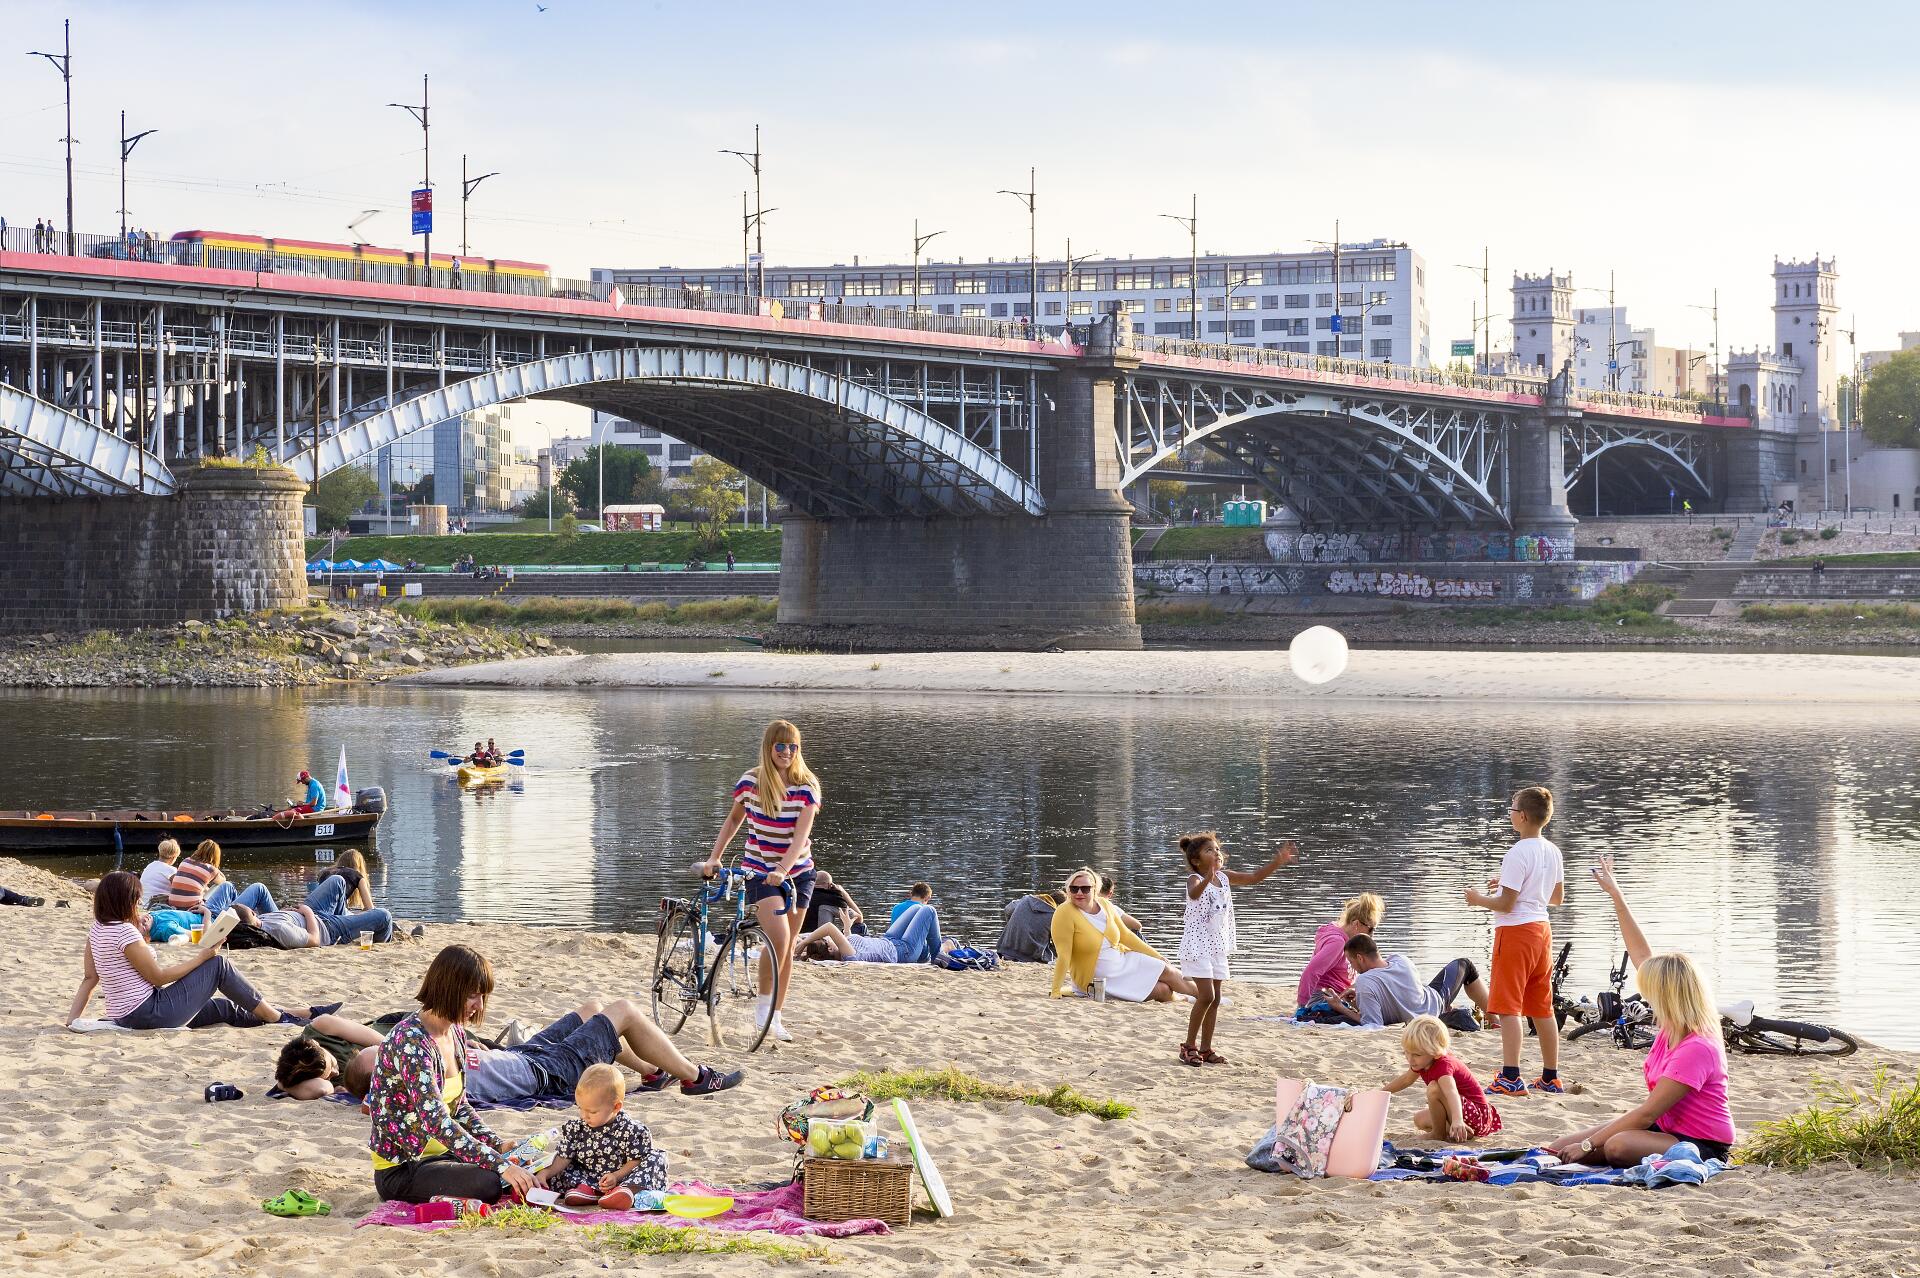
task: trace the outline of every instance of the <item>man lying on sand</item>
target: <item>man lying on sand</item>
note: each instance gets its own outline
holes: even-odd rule
[[[617,1064],[643,1075],[642,1088],[658,1091],[677,1078],[685,1095],[705,1095],[736,1087],[744,1078],[744,1071],[725,1073],[689,1062],[631,999],[605,1004],[591,999],[517,1046],[479,1049],[465,1076],[470,1098],[486,1104],[506,1104],[543,1095],[572,1094],[581,1075],[593,1064]],[[407,1013],[391,1013],[367,1025],[336,1015],[320,1016],[282,1048],[275,1067],[275,1084],[293,1100],[318,1100],[338,1090],[363,1099],[371,1081],[376,1049]]]

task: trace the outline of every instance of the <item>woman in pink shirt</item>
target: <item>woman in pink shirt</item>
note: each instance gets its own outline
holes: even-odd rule
[[[1613,876],[1611,856],[1602,858],[1592,874],[1613,901],[1625,944],[1636,967],[1638,986],[1654,1012],[1659,1030],[1644,1067],[1647,1100],[1614,1120],[1575,1133],[1546,1147],[1562,1159],[1624,1167],[1636,1166],[1646,1156],[1663,1154],[1680,1140],[1693,1143],[1704,1158],[1728,1159],[1737,1136],[1729,1106],[1728,1077],[1719,1015],[1706,983],[1689,957],[1677,952],[1653,955]]]
[[[1314,952],[1301,976],[1297,989],[1297,1006],[1303,1008],[1315,1000],[1322,989],[1339,992],[1352,988],[1353,974],[1344,954],[1347,939],[1360,934],[1372,935],[1379,923],[1385,907],[1382,898],[1370,892],[1347,900],[1339,921],[1322,925],[1316,932]]]

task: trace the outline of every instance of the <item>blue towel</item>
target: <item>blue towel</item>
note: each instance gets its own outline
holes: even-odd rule
[[[1561,1162],[1543,1149],[1534,1149],[1521,1157],[1503,1162],[1483,1164],[1490,1174],[1486,1183],[1497,1186],[1543,1182],[1563,1186],[1624,1185],[1655,1189],[1678,1184],[1700,1184],[1728,1168],[1725,1161],[1701,1158],[1698,1148],[1688,1142],[1678,1142],[1663,1155],[1651,1155],[1634,1168],[1622,1169]],[[1468,1148],[1437,1150],[1399,1150],[1390,1142],[1383,1142],[1380,1167],[1369,1179],[1377,1181],[1447,1181],[1442,1170],[1394,1166],[1402,1153],[1439,1161],[1451,1156],[1482,1157],[1484,1152]]]

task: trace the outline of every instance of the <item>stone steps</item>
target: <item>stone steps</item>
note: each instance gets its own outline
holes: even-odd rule
[[[1754,563],[1757,549],[1767,529],[1764,523],[1755,521],[1741,524],[1736,530],[1728,548],[1727,562],[1738,563]]]
[[[1148,527],[1133,544],[1131,558],[1136,564],[1150,561],[1153,549],[1169,529],[1170,526]]]

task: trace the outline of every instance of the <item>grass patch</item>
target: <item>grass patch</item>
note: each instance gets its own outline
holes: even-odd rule
[[[1681,631],[1677,623],[1656,614],[1657,607],[1676,596],[1671,587],[1629,584],[1609,586],[1591,601],[1535,607],[1515,606],[1476,607],[1450,611],[1444,614],[1460,625],[1498,627],[1541,622],[1556,623],[1581,623],[1630,631],[1645,635],[1669,635]]]
[[[803,1244],[752,1235],[730,1234],[697,1227],[680,1227],[650,1224],[591,1226],[584,1231],[587,1237],[602,1247],[626,1255],[749,1255],[780,1263],[830,1259],[831,1254],[823,1245],[816,1243]]]
[[[484,1216],[463,1215],[456,1224],[463,1229],[514,1230],[538,1232],[554,1228],[560,1221],[556,1214],[541,1208],[522,1205],[496,1207]]]
[[[1270,562],[1271,556],[1266,547],[1263,528],[1257,527],[1194,526],[1176,527],[1168,529],[1156,543],[1150,556],[1151,560],[1206,560],[1210,555],[1220,560]]]
[[[1175,599],[1142,599],[1136,602],[1136,619],[1141,624],[1180,626],[1216,626],[1232,621],[1232,614],[1206,603],[1184,601]]]
[[[1831,555],[1827,554],[1792,556],[1783,556],[1773,561],[1762,561],[1755,566],[1763,569],[1770,563],[1790,563],[1796,560],[1803,560],[1818,557],[1829,567],[1895,567],[1920,565],[1920,551],[1890,551]]]
[[[1880,1067],[1869,1090],[1819,1081],[1814,1104],[1785,1118],[1760,1123],[1738,1151],[1741,1162],[1799,1171],[1824,1162],[1845,1162],[1857,1167],[1920,1167],[1920,1080],[1897,1086],[1889,1070]]]
[[[929,1098],[964,1102],[1019,1101],[1065,1115],[1089,1114],[1107,1121],[1129,1118],[1136,1112],[1134,1106],[1110,1099],[1096,1100],[1083,1095],[1066,1083],[1049,1090],[990,1082],[950,1067],[938,1070],[930,1069],[856,1073],[836,1085],[847,1091],[859,1091],[874,1101]]]
[[[668,625],[772,622],[777,616],[777,602],[751,597],[699,600],[673,606],[660,600],[639,604],[623,600],[528,596],[513,599],[448,597],[401,600],[390,605],[397,613],[418,620],[455,624],[525,627],[559,624],[604,624],[663,623]]]
[[[1748,604],[1741,610],[1741,621],[1799,624],[1839,629],[1861,624],[1902,627],[1920,627],[1920,606],[1902,603],[1885,603],[1877,604],[1841,600],[1829,605],[1791,604]]]
[[[437,536],[359,536],[340,542],[334,557],[365,561],[380,557],[402,565],[410,559],[427,566],[446,566],[469,552],[482,562],[505,565],[638,565],[644,563],[684,563],[697,552],[698,536],[690,530],[657,532],[582,533],[568,540],[557,534],[516,532]],[[735,530],[726,533],[726,543],[739,561],[753,563],[780,561],[781,530]],[[326,550],[326,539],[310,539],[307,543],[307,560]],[[712,562],[724,562],[724,548],[707,558]]]

